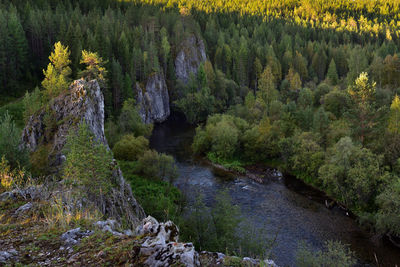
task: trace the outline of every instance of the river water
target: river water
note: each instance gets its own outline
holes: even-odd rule
[[[179,170],[180,175],[174,183],[184,194],[188,201],[188,206],[192,205],[198,193],[202,193],[206,205],[212,205],[216,194],[220,190],[228,190],[234,203],[240,207],[243,215],[258,228],[262,228],[271,238],[277,237],[272,250],[272,257],[279,266],[295,266],[294,261],[299,242],[306,241],[315,249],[320,249],[326,240],[339,240],[350,246],[362,263],[376,265],[374,254],[377,256],[380,266],[400,266],[400,250],[392,245],[387,241],[376,238],[365,231],[361,230],[355,221],[347,216],[344,211],[337,208],[329,210],[323,205],[324,197],[322,193],[312,189],[293,177],[280,175],[277,171],[269,169],[264,170],[269,174],[266,183],[260,184],[248,178],[239,176],[228,179],[217,176],[212,166],[200,159],[193,157],[190,148],[195,131],[194,127],[185,123],[183,119],[173,115],[168,121],[161,124],[155,125],[150,141],[151,147],[160,152],[167,153],[175,157]]]

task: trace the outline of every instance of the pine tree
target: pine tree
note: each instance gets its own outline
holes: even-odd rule
[[[334,59],[332,59],[328,68],[327,77],[332,85],[336,85],[338,82],[338,76],[336,66]]]
[[[16,87],[19,79],[21,79],[22,75],[26,70],[26,64],[27,60],[28,50],[27,40],[18,15],[16,8],[12,6],[9,13],[8,12],[7,25],[6,44],[7,68],[6,66],[7,73],[7,78],[12,87]]]
[[[325,76],[325,73],[327,65],[327,57],[323,48],[319,48],[318,52],[315,54],[314,55],[312,61],[312,67],[315,73],[316,73],[319,80],[323,80]]]
[[[388,127],[388,131],[393,134],[399,135],[400,133],[400,99],[398,95],[397,94],[394,98],[390,107],[389,120]]]
[[[69,78],[71,71],[69,65],[71,62],[69,58],[70,54],[68,47],[64,47],[59,41],[54,46],[54,50],[51,54],[49,58],[51,63],[49,63],[47,69],[43,71],[45,78],[42,82],[42,86],[45,88],[44,95],[48,99],[56,96],[67,89],[70,81]]]
[[[89,80],[96,79],[100,82],[104,82],[107,72],[104,66],[105,63],[101,57],[99,57],[97,53],[94,53],[89,51],[83,50],[82,53],[82,57],[80,61],[80,64],[84,64],[86,65],[86,69],[81,72],[79,76],[89,79]]]
[[[277,90],[276,89],[276,84],[274,83],[274,79],[271,68],[267,66],[261,75],[259,82],[259,90],[257,96],[258,97],[262,99],[267,106],[268,108],[272,101],[277,100],[279,94]]]
[[[288,73],[286,77],[286,80],[288,80],[290,86],[290,90],[297,90],[301,88],[302,84],[300,77],[300,75],[293,69],[295,68],[290,68]]]
[[[263,70],[262,69],[262,65],[260,60],[257,56],[254,61],[254,66],[253,66],[255,78],[256,79],[255,82],[255,90],[256,92],[258,87],[259,77],[260,77]]]
[[[168,40],[168,35],[166,29],[163,27],[160,32],[161,34],[161,45],[163,64],[163,70],[166,75],[167,72],[167,67],[171,49],[171,46]]]
[[[353,102],[352,108],[349,114],[351,120],[353,124],[353,129],[355,136],[359,139],[362,144],[364,144],[366,138],[375,124],[374,120],[376,111],[374,107],[375,96],[376,92],[376,83],[369,81],[368,74],[363,72],[358,77],[353,85],[349,86],[348,92]]]

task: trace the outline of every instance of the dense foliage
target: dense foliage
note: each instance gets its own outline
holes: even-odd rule
[[[2,165],[29,165],[25,156],[18,148],[19,130],[6,111],[21,125],[40,109],[46,109],[51,98],[66,90],[70,81],[83,76],[103,81],[107,117],[106,130],[107,139],[117,158],[130,161],[132,182],[136,194],[158,218],[179,217],[180,194],[169,183],[177,176],[173,158],[148,149],[147,137],[151,135],[152,125],[144,125],[135,104],[135,84],[144,85],[152,73],[162,73],[166,78],[173,108],[180,109],[191,123],[208,122],[197,129],[193,147],[194,151],[235,170],[242,171],[244,163],[264,163],[278,160],[282,169],[325,191],[382,233],[400,236],[400,160],[400,101],[398,96],[400,85],[400,51],[399,0],[333,0],[202,1],[190,0],[116,0],[14,1],[0,0],[0,105],[26,94],[23,100],[9,103],[0,109],[0,155],[5,156]],[[101,182],[91,189],[98,190],[109,174],[108,163],[112,156],[82,128],[79,135],[72,134],[69,140],[65,177],[73,183],[90,185],[94,176]],[[193,35],[204,40],[208,58],[186,84],[176,79],[174,64],[184,40]],[[200,237],[208,228],[198,220],[197,244],[230,249],[235,236],[230,236],[230,230],[218,229],[218,219],[211,215],[196,220],[214,219],[213,232],[224,237],[205,242]],[[42,173],[47,164],[48,148],[43,146],[29,157],[33,172]],[[46,134],[58,124],[51,113],[45,119]],[[311,257],[317,262],[324,258],[323,253]],[[84,162],[94,164],[87,173]],[[328,244],[327,251],[336,250],[335,246]],[[234,208],[226,206],[226,210],[236,213]],[[345,249],[338,249],[346,258]],[[229,221],[228,228],[236,222]]]
[[[85,122],[84,122],[79,125],[77,130],[71,130],[65,146],[65,150],[66,160],[63,167],[63,177],[65,182],[70,185],[83,188],[92,196],[100,197],[110,191],[113,185],[111,180],[113,170],[112,163],[112,156],[111,152],[107,150],[106,146],[96,139]]]

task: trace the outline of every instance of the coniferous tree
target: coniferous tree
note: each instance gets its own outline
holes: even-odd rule
[[[355,135],[360,141],[363,145],[366,138],[369,134],[372,128],[375,124],[374,120],[376,111],[374,106],[374,102],[376,94],[376,83],[369,80],[368,74],[364,72],[357,78],[353,85],[349,86],[348,92],[354,104],[350,111],[351,119],[354,126],[353,130]]]
[[[70,54],[68,47],[63,46],[59,41],[54,46],[54,50],[49,57],[50,61],[46,70],[43,71],[45,77],[43,81],[42,80],[42,85],[45,89],[44,93],[45,97],[49,99],[55,96],[64,91],[68,88],[70,79],[69,78],[71,71],[69,65],[71,62],[69,58]]]
[[[397,94],[394,98],[390,107],[389,120],[388,127],[388,131],[393,134],[399,135],[400,133],[400,99],[398,95]]]
[[[328,77],[329,81],[332,85],[336,85],[338,82],[338,76],[336,66],[334,59],[332,59],[330,64],[329,65],[327,75],[327,79]]]

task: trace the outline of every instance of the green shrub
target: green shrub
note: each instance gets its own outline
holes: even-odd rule
[[[161,153],[159,153],[154,150],[147,150],[138,160],[137,167],[136,169],[137,173],[141,174],[147,178],[158,179],[165,180],[171,182],[176,178],[178,174],[177,169],[174,158],[168,155]]]
[[[308,244],[302,243],[299,247],[296,256],[296,266],[301,267],[326,267],[330,266],[341,267],[348,267],[353,266],[356,262],[354,254],[347,245],[343,245],[340,241],[327,241],[324,246],[325,249],[314,252],[312,248]]]
[[[400,237],[400,200],[400,178],[394,175],[386,180],[388,180],[384,187],[383,192],[377,196],[377,202],[379,209],[375,216],[376,216],[376,225],[378,230],[383,233],[389,233]]]
[[[183,202],[183,196],[179,189],[171,185],[170,183],[156,179],[148,179],[141,177],[134,173],[138,162],[118,161],[119,165],[125,177],[131,184],[133,193],[142,206],[145,212],[162,221],[172,220],[176,223],[179,223],[180,219],[181,210]]]
[[[17,127],[15,123],[7,111],[3,116],[0,117],[0,157],[5,156],[5,157],[13,169],[19,165],[25,166],[28,165],[28,154],[26,149],[19,147],[21,138],[21,130]]]
[[[153,128],[153,124],[144,124],[138,112],[134,99],[129,99],[124,102],[123,106],[118,122],[119,128],[122,133],[129,134],[133,133],[136,136],[144,136],[149,137],[151,134]]]
[[[23,99],[23,104],[24,108],[23,117],[25,122],[27,122],[31,116],[35,114],[42,106],[42,95],[38,87],[36,87],[34,91],[30,93],[28,92],[27,91]]]
[[[122,137],[120,141],[119,141],[115,144],[113,149],[114,157],[119,160],[135,161],[144,154],[146,150],[148,150],[149,145],[149,141],[144,137],[142,136],[136,137],[133,135],[126,135]]]

